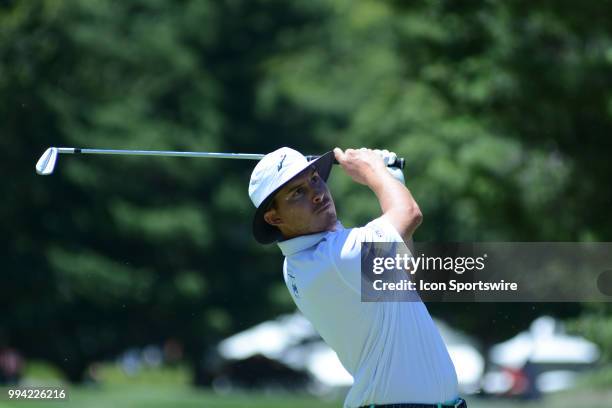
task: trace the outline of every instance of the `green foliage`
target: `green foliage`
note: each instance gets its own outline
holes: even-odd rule
[[[581,377],[577,388],[590,389],[609,390],[612,383],[612,366],[608,365],[602,367],[587,374]]]
[[[86,387],[78,388],[74,387],[70,388],[70,400],[66,402],[57,402],[45,401],[43,406],[53,408],[68,408],[74,406],[84,406],[92,408],[101,408],[111,406],[142,408],[148,407],[163,408],[170,406],[178,408],[218,407],[231,408],[284,408],[289,406],[297,408],[307,408],[315,405],[322,408],[331,408],[341,406],[341,401],[326,401],[311,396],[287,395],[243,394],[218,395],[208,391],[197,391],[183,386],[167,385],[169,384],[152,386],[149,382],[149,385],[115,385],[99,388]],[[41,402],[17,401],[1,401],[0,408],[18,408],[41,407]]]
[[[190,383],[190,376],[189,369],[183,366],[163,367],[157,367],[153,368],[147,367],[142,368],[134,374],[128,375],[122,370],[120,365],[108,363],[102,364],[96,367],[98,382],[105,387],[123,387],[125,390],[132,387],[136,388],[144,386],[157,386],[166,387],[187,388]]]
[[[262,251],[250,240],[251,207],[246,192],[250,163],[156,158],[61,157],[55,175],[45,179],[34,176],[31,165],[48,145],[216,151],[266,151],[280,144],[284,126],[272,118],[258,118],[253,99],[262,60],[277,47],[276,32],[305,23],[316,10],[297,11],[281,2],[260,2],[257,6],[196,1],[180,3],[139,1],[130,3],[77,1],[66,3],[40,1],[8,3],[0,7],[0,47],[1,63],[0,92],[7,102],[1,108],[2,157],[12,178],[2,189],[9,198],[3,202],[0,215],[14,238],[6,247],[5,280],[1,297],[10,307],[0,323],[7,337],[29,357],[42,358],[57,364],[71,380],[79,380],[88,362],[111,357],[128,347],[177,337],[184,345],[190,361],[197,365],[208,346],[225,336],[289,308],[289,295],[268,300],[267,293],[278,288],[278,261],[257,256]],[[307,142],[301,147],[317,153],[316,144]]]
[[[597,304],[594,303],[586,305],[584,312],[579,318],[568,321],[568,328],[571,332],[585,336],[599,346],[601,353],[601,360],[604,364],[612,362],[612,304],[608,303],[604,304]],[[608,371],[604,370],[601,374],[601,379],[612,378],[612,371],[608,366]]]
[[[223,337],[294,307],[281,280],[281,263],[277,247],[259,247],[250,236],[252,208],[246,190],[253,163],[173,158],[61,157],[55,174],[47,179],[34,176],[33,164],[47,146],[266,152],[286,144],[308,153],[321,153],[335,146],[387,148],[407,158],[406,180],[426,216],[416,240],[461,241],[471,240],[534,241],[608,240],[612,231],[609,153],[612,127],[611,8],[609,2],[540,2],[440,1],[396,2],[335,0],[303,2],[268,1],[70,1],[4,1],[0,7],[0,157],[7,176],[1,186],[0,217],[8,241],[1,249],[2,267],[0,338],[17,345],[30,358],[41,358],[59,366],[70,380],[79,380],[89,362],[111,357],[126,348],[177,337],[185,346],[186,357],[197,367],[207,348]],[[542,312],[574,316],[581,306],[515,304],[484,308],[479,305],[431,305],[431,310],[489,343],[510,336]],[[330,181],[341,219],[349,227],[376,216],[379,207],[371,193],[335,169]],[[583,320],[581,328],[597,339],[596,324],[610,327],[608,310],[600,320]],[[607,336],[599,344],[610,347]]]

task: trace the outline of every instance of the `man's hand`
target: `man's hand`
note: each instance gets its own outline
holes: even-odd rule
[[[422,215],[417,204],[409,191],[403,183],[403,176],[399,179],[392,175],[387,169],[383,156],[375,151],[363,148],[358,150],[348,149],[344,152],[340,148],[335,148],[334,152],[336,159],[342,167],[353,180],[370,188],[376,195],[380,204],[384,217],[392,224],[405,240],[409,240],[416,229],[421,223]]]
[[[369,186],[372,181],[380,176],[382,173],[387,171],[385,163],[381,155],[372,150],[364,148],[356,150],[354,149],[347,149],[343,153],[342,149],[335,147],[334,152],[337,161],[351,178],[358,183]]]
[[[393,152],[386,150],[372,150],[364,148],[356,150],[354,149],[347,149],[344,153],[340,148],[335,148],[334,152],[336,159],[343,168],[352,179],[357,182],[364,185],[368,185],[368,180],[371,175],[371,170],[375,171],[379,171],[381,167],[379,161],[376,156],[382,159],[383,165],[387,172],[391,174],[394,178],[405,185],[405,181],[402,169],[395,167],[386,167],[397,161],[397,155]]]
[[[373,151],[380,155],[384,162],[386,166],[388,166],[394,164],[397,160],[397,155],[393,152],[391,152],[385,149],[384,150],[374,149]]]

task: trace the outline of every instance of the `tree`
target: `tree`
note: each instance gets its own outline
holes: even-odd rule
[[[265,151],[286,142],[286,130],[307,124],[307,118],[286,116],[283,121],[258,116],[255,96],[262,58],[281,46],[279,36],[282,29],[308,23],[316,13],[279,2],[220,3],[195,1],[180,3],[139,1],[126,3],[75,1],[70,4],[42,1],[4,4],[0,17],[2,68],[0,92],[10,103],[2,105],[2,125],[3,161],[13,178],[2,189],[9,199],[3,202],[2,215],[13,239],[3,250],[7,258],[2,297],[7,306],[0,325],[28,357],[45,359],[58,365],[72,382],[80,380],[89,362],[114,356],[126,348],[177,337],[184,345],[189,359],[198,370],[206,348],[225,336],[287,308],[289,296],[278,296],[278,261],[261,257],[261,251],[250,238],[251,207],[246,192],[251,163],[203,160],[112,158],[108,157],[62,158],[53,178],[35,178],[31,165],[48,145],[219,151]],[[300,147],[317,152],[317,143],[305,141]]]

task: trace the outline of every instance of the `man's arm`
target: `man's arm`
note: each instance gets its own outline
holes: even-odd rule
[[[407,188],[389,173],[380,155],[369,149],[348,149],[344,151],[335,147],[334,152],[336,159],[349,176],[355,181],[368,187],[376,194],[384,216],[399,233],[407,243],[422,221],[422,214],[416,202]]]

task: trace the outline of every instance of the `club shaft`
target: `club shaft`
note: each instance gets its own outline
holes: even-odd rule
[[[226,153],[206,152],[164,151],[136,150],[95,149],[81,148],[71,148],[62,147],[58,148],[58,153],[71,154],[92,154],[115,155],[128,155],[151,156],[162,156],[185,157],[200,157],[213,158],[234,159],[259,160],[263,158],[263,154]]]

